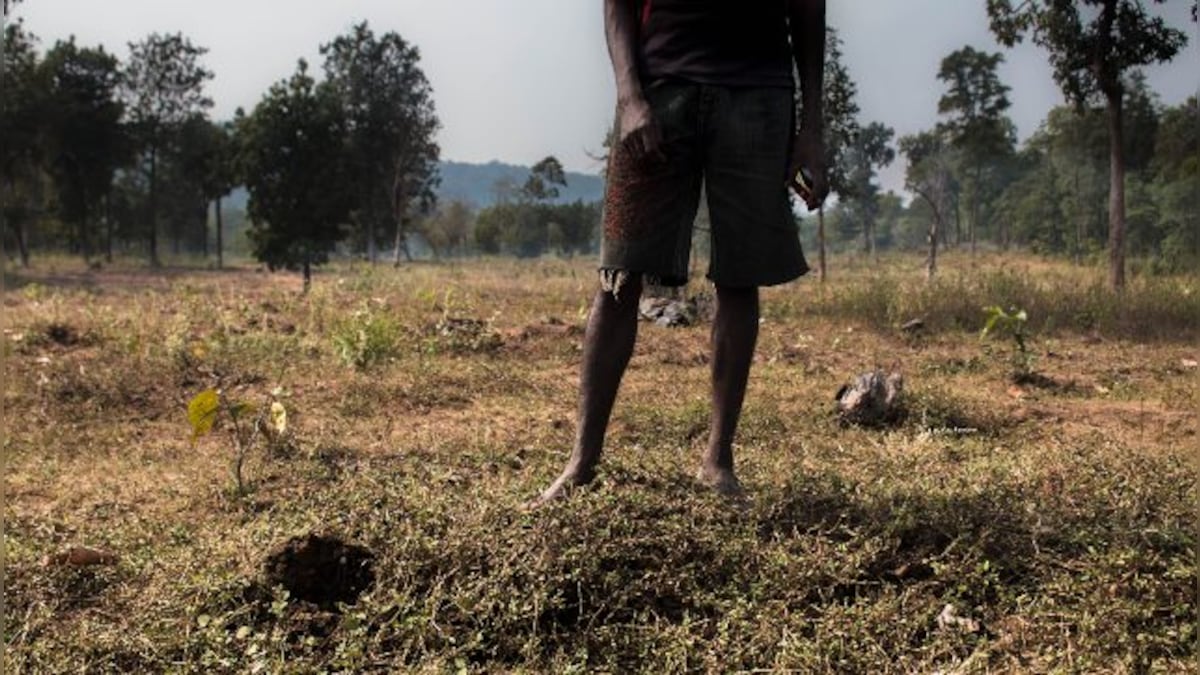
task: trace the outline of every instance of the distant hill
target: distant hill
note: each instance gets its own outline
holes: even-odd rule
[[[494,187],[499,180],[507,178],[518,189],[529,176],[529,167],[502,163],[497,161],[481,164],[444,161],[440,163],[441,184],[438,190],[439,201],[447,201],[457,199],[466,201],[480,208],[492,205],[495,200]],[[577,200],[588,202],[599,201],[603,195],[603,180],[600,176],[571,172],[566,172],[567,187],[560,189],[559,202],[573,202]]]
[[[529,167],[509,164],[494,161],[484,164],[443,161],[440,165],[441,183],[437,191],[439,200],[444,202],[456,199],[463,200],[478,208],[492,205],[496,199],[493,188],[499,179],[508,178],[517,189],[524,183],[529,174]],[[600,176],[573,172],[566,172],[567,187],[562,189],[558,202],[573,202],[577,200],[592,202],[602,200],[604,182]],[[223,211],[245,211],[248,195],[244,188],[239,187],[223,200]]]

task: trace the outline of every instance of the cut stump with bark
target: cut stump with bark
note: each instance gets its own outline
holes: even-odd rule
[[[845,424],[876,427],[894,424],[902,418],[901,397],[903,389],[903,376],[898,372],[886,372],[882,370],[876,370],[872,372],[861,374],[851,383],[841,387],[836,396],[838,418]]]

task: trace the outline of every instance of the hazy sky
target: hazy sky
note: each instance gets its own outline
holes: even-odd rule
[[[216,118],[228,118],[239,105],[251,109],[271,84],[293,73],[298,57],[319,68],[318,46],[365,19],[377,33],[395,31],[420,48],[422,67],[431,82],[442,127],[439,137],[444,159],[478,162],[494,159],[527,165],[550,153],[559,157],[569,169],[593,172],[600,167],[587,153],[597,151],[611,117],[615,90],[602,33],[601,0],[268,0],[27,0],[14,11],[46,47],[73,34],[84,45],[101,44],[124,59],[128,43],[153,32],[182,32],[209,50],[205,62],[216,76],[209,86]],[[829,0],[829,23],[840,29],[851,74],[858,83],[863,120],[886,122],[901,135],[932,126],[941,89],[935,75],[942,56],[966,44],[989,50],[1000,50],[988,32],[983,0]],[[1008,52],[1001,78],[1012,87],[1013,117],[1022,139],[1034,131],[1048,109],[1062,100],[1040,49],[1027,45]],[[1170,65],[1150,69],[1150,82],[1166,103],[1175,104],[1200,90],[1200,50],[1196,25],[1187,20],[1187,2],[1167,0],[1166,16],[1189,34],[1189,47]],[[903,171],[896,165],[884,175],[885,186],[899,188]]]

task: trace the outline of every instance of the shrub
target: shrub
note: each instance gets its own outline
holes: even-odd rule
[[[331,332],[336,355],[343,363],[358,370],[365,370],[394,358],[398,353],[401,329],[399,322],[388,316],[380,314],[368,308],[364,308],[353,313],[349,318],[338,323]]]

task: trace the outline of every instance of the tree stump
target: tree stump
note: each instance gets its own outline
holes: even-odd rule
[[[843,385],[836,394],[838,416],[843,424],[875,427],[893,424],[902,416],[900,401],[903,388],[903,376],[898,372],[887,373],[881,369],[858,376],[851,384]]]

